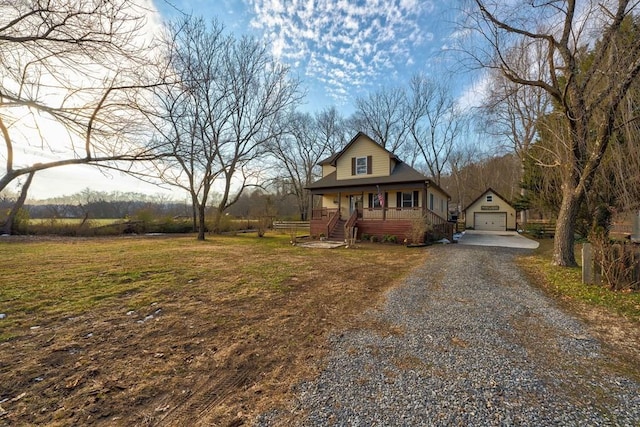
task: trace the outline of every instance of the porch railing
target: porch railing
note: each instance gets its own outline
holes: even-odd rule
[[[329,237],[331,233],[331,232],[334,228],[340,217],[340,213],[339,210],[335,210],[335,212],[333,212],[329,218],[329,220],[326,227],[326,232],[325,236]]]
[[[375,220],[382,221],[409,221],[420,218],[425,217],[425,221],[432,226],[431,236],[438,238],[445,237],[451,240],[456,225],[447,221],[447,219],[430,210],[421,207],[411,208],[392,208],[360,208],[351,215],[344,224],[345,236],[349,236],[349,229],[353,227],[360,221],[371,221]],[[312,210],[312,222],[316,220],[318,225],[323,232],[327,237],[333,231],[340,218],[340,214],[338,209],[321,208]]]
[[[317,220],[327,220],[333,213],[338,211],[338,209],[334,208],[333,209],[327,208],[318,208],[312,210],[312,218],[310,219]]]
[[[380,220],[384,219],[389,220],[403,220],[420,218],[424,215],[426,215],[428,221],[433,225],[437,225],[448,222],[446,219],[427,209],[421,207],[409,208],[395,208],[365,208],[362,213],[362,220]]]
[[[356,223],[358,219],[358,211],[356,210],[355,209],[349,218],[345,223],[344,226],[345,232],[345,236],[347,236],[350,229],[355,226]]]

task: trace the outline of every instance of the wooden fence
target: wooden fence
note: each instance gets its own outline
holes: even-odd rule
[[[597,244],[585,243],[582,249],[582,281],[586,284],[604,284],[613,290],[640,290],[640,246],[632,244]]]
[[[538,238],[543,238],[548,237],[552,238],[555,234],[556,224],[555,220],[528,220],[523,230],[527,233],[533,235]],[[522,226],[518,223],[517,227],[518,229]]]
[[[310,230],[310,221],[274,221],[272,225],[273,230],[285,233],[295,233],[297,234],[302,233],[309,234]]]

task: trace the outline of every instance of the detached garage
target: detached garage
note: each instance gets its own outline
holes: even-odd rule
[[[485,231],[503,231],[516,229],[516,212],[514,207],[495,191],[489,188],[466,208],[464,210],[466,228]]]

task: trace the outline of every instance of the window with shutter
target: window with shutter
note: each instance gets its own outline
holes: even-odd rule
[[[355,175],[363,175],[368,173],[368,164],[367,157],[358,157],[356,158],[355,159]]]
[[[369,207],[372,208],[381,208],[380,200],[377,193],[369,193]]]

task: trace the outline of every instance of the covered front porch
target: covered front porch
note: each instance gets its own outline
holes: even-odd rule
[[[418,189],[410,188],[383,191],[379,189],[366,191],[348,191],[329,194],[312,194],[312,213],[310,223],[311,235],[315,237],[325,237],[329,239],[342,241],[348,236],[352,236],[354,229],[357,229],[357,239],[363,235],[374,236],[380,240],[385,236],[395,236],[398,241],[410,240],[417,224],[422,221],[431,236],[439,238],[446,237],[452,240],[453,230],[453,225],[449,223],[445,217],[439,215],[427,207],[429,201],[433,206],[433,199],[429,200],[427,188]]]

